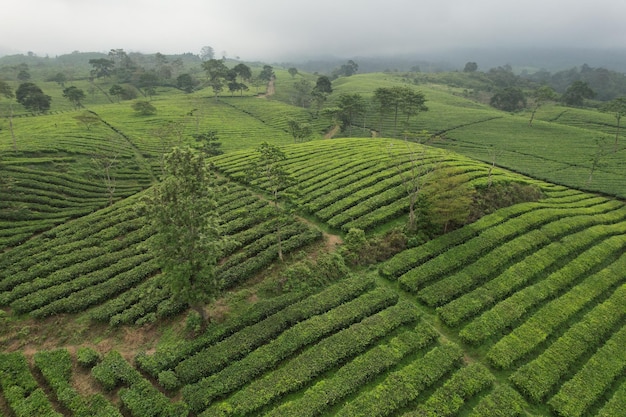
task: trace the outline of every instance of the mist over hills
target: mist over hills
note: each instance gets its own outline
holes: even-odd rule
[[[301,55],[286,56],[280,59],[268,59],[266,62],[285,67],[296,66],[300,69],[309,72],[328,73],[350,58],[359,64],[359,72],[408,71],[435,72],[462,70],[466,62],[477,62],[479,70],[484,71],[500,66],[510,65],[516,73],[524,71],[531,73],[540,70],[554,72],[568,69],[586,64],[592,67],[599,67],[618,72],[626,73],[626,48],[593,49],[589,48],[546,48],[542,47],[528,48],[488,47],[490,48],[467,48],[447,49],[434,52],[417,52],[409,54],[379,54],[350,56],[301,54]],[[21,54],[13,49],[0,45],[0,64],[19,59]],[[89,54],[106,56],[106,51],[80,51]],[[180,54],[189,56],[195,53],[181,49]],[[139,53],[149,54],[150,52],[132,51]],[[246,62],[245,56],[239,59]],[[56,56],[63,57],[70,54]]]

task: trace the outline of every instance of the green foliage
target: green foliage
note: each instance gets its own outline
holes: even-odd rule
[[[508,87],[494,93],[490,100],[490,105],[500,110],[510,112],[514,112],[522,109],[526,107],[526,98],[522,90],[516,87]]]
[[[42,90],[36,84],[29,82],[22,83],[16,90],[15,93],[16,100],[28,110],[34,113],[42,113],[48,111],[50,108],[50,104],[52,99],[51,96],[44,94]]]
[[[202,154],[186,149],[174,148],[172,152],[165,156],[165,167],[167,175],[160,184],[146,200],[146,209],[156,234],[152,247],[162,264],[166,281],[174,296],[192,306],[198,307],[202,304],[215,298],[220,288],[214,269],[221,252],[221,241],[218,216],[216,212],[217,205],[215,183],[206,161]]]
[[[88,347],[81,347],[77,350],[76,355],[77,363],[83,367],[87,368],[91,368],[97,364],[101,359],[100,355],[97,351],[92,348]]]
[[[144,100],[140,100],[135,102],[131,106],[136,113],[143,116],[152,115],[156,113],[156,107],[149,102]]]

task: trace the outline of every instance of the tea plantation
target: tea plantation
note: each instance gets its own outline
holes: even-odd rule
[[[215,97],[208,87],[189,94],[161,86],[151,100],[157,113],[139,116],[126,101],[108,103],[101,95],[77,110],[62,106],[35,117],[22,110],[0,122],[0,416],[554,416],[626,416],[626,215],[625,144],[597,159],[597,138],[614,135],[615,121],[610,114],[549,104],[540,108],[530,128],[527,113],[504,113],[472,99],[458,87],[431,81],[411,81],[399,74],[361,74],[336,80],[326,106],[336,106],[342,93],[359,93],[368,101],[378,87],[409,86],[424,93],[429,110],[411,118],[400,135],[391,117],[381,117],[371,105],[353,124],[353,135],[322,139],[337,121],[290,103],[294,80],[277,68],[276,97],[253,94]],[[208,307],[213,319],[205,328],[194,323],[188,306],[175,298],[150,243],[155,235],[144,214],[145,196],[162,176],[162,156],[173,146],[198,146],[194,135],[215,131],[224,153],[209,158],[220,187],[217,209],[226,243],[216,269],[222,297]],[[451,219],[432,227],[438,232],[413,235],[382,258],[380,247],[415,215],[419,226],[425,212],[416,193],[430,194],[430,205],[447,198],[438,213]],[[293,181],[283,189],[280,210],[272,202],[272,184],[253,170],[263,141],[281,148],[286,158],[280,165]],[[478,207],[495,190],[532,190],[532,196],[505,201],[508,195],[495,193],[489,211]],[[310,124],[312,133],[307,141],[296,143],[289,130],[288,120]],[[466,220],[461,221],[444,210],[468,198]],[[61,103],[60,85],[41,83]],[[280,261],[276,232],[279,224],[284,261]],[[353,242],[359,231],[364,241]]]

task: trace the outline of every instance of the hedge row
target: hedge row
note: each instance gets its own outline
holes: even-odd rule
[[[316,213],[329,206],[346,198],[351,202],[345,208],[351,207],[373,196],[377,192],[383,192],[388,189],[401,183],[401,180],[393,169],[379,165],[374,165],[360,171],[335,182],[331,182],[320,188],[314,193],[307,194],[301,201],[309,212]],[[353,194],[357,197],[352,198]]]
[[[492,392],[482,398],[469,415],[469,417],[483,417],[487,416],[494,417],[519,417],[527,415],[524,409],[527,405],[521,395],[511,387],[507,385],[500,384],[495,387]]]
[[[616,333],[594,354],[576,374],[575,376],[563,385],[558,393],[547,402],[556,415],[566,417],[575,417],[583,415],[589,407],[600,399],[605,391],[609,388],[615,379],[623,376],[626,369],[626,327]]]
[[[136,247],[137,243],[144,241],[149,235],[142,231],[136,231],[122,241],[109,242],[101,247],[95,247],[79,255],[85,260],[73,262],[77,257],[69,255],[67,260],[61,258],[47,267],[48,272],[40,271],[38,275],[13,287],[10,291],[0,294],[0,303],[7,304],[27,295],[63,283],[70,282],[94,271],[100,270],[114,264],[124,258],[141,253]],[[57,262],[67,263],[64,267]]]
[[[255,412],[282,396],[300,389],[318,376],[363,352],[374,343],[401,326],[415,322],[419,316],[418,308],[413,304],[407,301],[388,308],[328,337],[259,379],[253,381],[244,388],[232,395],[225,401],[214,405],[203,412],[201,416],[243,415]]]
[[[379,270],[380,275],[389,279],[397,278],[430,259],[452,248],[478,236],[486,230],[497,229],[500,225],[525,214],[537,210],[541,211],[556,204],[549,201],[559,201],[558,198],[539,202],[523,203],[501,209],[481,218],[468,227],[458,229],[426,243],[418,247],[409,249],[395,256],[381,266]],[[508,236],[490,236],[489,239],[507,239]],[[623,206],[616,203],[615,207]],[[515,232],[515,226],[511,231]],[[607,202],[606,198],[601,201]],[[536,216],[531,214],[527,215]]]
[[[150,293],[156,290],[157,281],[153,279],[149,279],[132,288],[118,296],[103,303],[91,309],[88,313],[89,319],[99,322],[109,322],[111,318],[127,309]]]
[[[408,198],[402,195],[398,195],[398,199],[389,204],[378,207],[358,218],[350,221],[342,225],[341,228],[344,232],[348,232],[350,229],[355,228],[369,231],[398,217],[409,212],[409,207]]]
[[[131,366],[124,359],[117,351],[112,351],[103,358],[103,361],[91,369],[92,376],[106,389],[110,391],[121,385],[126,386],[117,392],[123,405],[132,417],[161,417],[188,416],[188,410],[184,403],[173,403]]]
[[[335,227],[339,226],[350,219],[359,215],[359,208],[368,201],[378,195],[384,193],[401,185],[401,180],[395,171],[389,170],[379,172],[378,175],[373,175],[376,179],[366,176],[367,184],[364,188],[357,189],[355,184],[359,184],[360,181],[341,187],[338,191],[342,192],[343,196],[332,202],[328,205],[316,211],[315,214],[320,219],[327,221]],[[372,206],[370,202],[367,206]],[[348,220],[341,220],[344,218]],[[363,175],[363,173],[358,174]]]
[[[602,295],[624,279],[622,274],[626,269],[626,255],[623,255],[620,259],[599,272],[590,276],[563,295],[547,304],[520,326],[516,327],[513,331],[496,343],[487,353],[487,358],[495,367],[503,369],[510,368],[512,364],[526,355],[547,339],[553,332],[565,325],[572,316],[580,311],[597,297]]]
[[[542,402],[581,357],[594,349],[608,337],[611,331],[617,324],[622,322],[626,314],[624,307],[626,303],[626,285],[622,285],[605,301],[597,306],[571,327],[556,341],[534,360],[524,365],[511,375],[510,379],[522,393],[535,402]]]
[[[459,334],[466,343],[478,344],[510,327],[514,322],[522,317],[530,310],[541,302],[568,288],[583,276],[602,266],[605,262],[626,247],[626,236],[616,236],[607,239],[586,251],[559,270],[551,274],[543,280],[516,293],[512,296],[498,304],[471,322],[462,329]]]
[[[403,417],[436,416],[439,417],[452,416],[456,416],[461,407],[470,399],[491,386],[495,380],[495,378],[486,367],[478,363],[472,363],[456,372],[423,403],[417,406],[414,411],[403,414]]]
[[[173,368],[184,359],[248,326],[252,325],[303,299],[310,294],[302,293],[287,293],[270,299],[261,300],[249,306],[241,313],[228,318],[224,323],[216,323],[207,327],[206,332],[190,341],[178,340],[174,343],[158,346],[156,352],[150,355],[143,352],[138,354],[135,359],[138,367],[156,379],[160,372]]]
[[[14,352],[10,353],[0,353],[0,386],[9,407],[17,417],[31,417],[37,415],[55,417],[62,417],[62,414],[55,411],[50,401],[42,389],[38,387],[37,383],[30,371],[25,356],[20,352]]]
[[[0,281],[0,289],[6,290],[7,286],[3,282],[5,278],[12,277],[17,273],[26,272],[33,265],[45,266],[44,260],[53,261],[58,261],[57,256],[64,254],[72,254],[72,250],[64,248],[77,242],[87,240],[84,244],[90,243],[96,246],[100,240],[91,237],[106,229],[118,224],[123,224],[137,217],[136,212],[131,208],[136,199],[130,198],[123,202],[101,210],[95,213],[57,227],[42,234],[40,238],[35,239],[20,246],[19,250],[6,252],[0,256],[0,270],[6,271],[6,275]],[[69,264],[76,263],[72,260]],[[30,280],[25,278],[24,282]]]
[[[125,249],[128,245],[145,239],[150,235],[143,235],[139,232],[135,232],[135,225],[129,221],[121,225],[129,227],[116,236],[125,236],[123,241],[113,240],[103,243],[104,238],[100,237],[97,233],[87,238],[67,241],[67,238],[62,237],[49,240],[53,243],[49,246],[45,244],[34,255],[28,250],[23,251],[21,246],[17,252],[26,258],[20,258],[12,267],[7,267],[5,276],[0,283],[0,291],[8,291],[23,283],[29,284],[39,277],[47,277],[60,270],[69,269],[68,273],[83,264],[97,257],[110,252],[114,252]],[[11,300],[2,294],[3,302],[8,302]],[[8,254],[14,251],[9,251]]]
[[[301,396],[269,411],[266,415],[270,417],[289,417],[293,416],[306,417],[312,417],[322,415],[326,409],[340,402],[377,377],[397,365],[407,356],[434,343],[438,334],[433,328],[423,323],[419,323],[415,329],[401,333],[386,344],[379,344],[346,364],[329,377],[324,379],[306,390]]]
[[[510,295],[524,286],[542,276],[546,271],[550,271],[556,267],[561,266],[613,232],[612,226],[594,226],[583,231],[571,234],[533,253],[522,261],[515,263],[494,279],[437,309],[439,317],[449,326],[454,326],[488,308],[497,302]]]
[[[43,317],[47,315],[62,311],[64,308],[74,312],[78,311],[71,304],[63,303],[57,303],[52,306],[50,304],[71,296],[77,292],[108,281],[114,279],[121,274],[125,274],[147,261],[152,257],[148,254],[140,254],[136,255],[130,251],[124,257],[117,257],[117,262],[99,269],[95,269],[88,272],[81,276],[68,281],[61,281],[59,284],[31,292],[23,297],[18,299],[11,303],[13,310],[18,314],[40,309],[39,317]]]
[[[540,229],[528,232],[495,248],[461,270],[427,286],[417,293],[418,298],[427,305],[433,307],[442,305],[477,286],[481,285],[491,280],[494,275],[496,276],[509,265],[520,260],[551,242],[551,238]]]
[[[320,292],[290,306],[253,325],[244,328],[214,345],[212,345],[179,363],[175,369],[179,380],[184,384],[190,384],[205,376],[220,370],[230,362],[240,358],[272,339],[285,330],[297,323],[315,315],[322,314],[343,303],[357,297],[374,286],[374,281],[360,278],[351,278],[340,282]]]
[[[622,382],[618,389],[617,389],[613,395],[605,405],[601,408],[597,414],[597,417],[613,417],[626,414],[626,382]]]
[[[270,370],[278,364],[307,346],[313,345],[325,337],[350,326],[359,321],[397,302],[397,294],[383,289],[376,289],[323,314],[315,316],[296,324],[266,344],[258,348],[242,359],[229,365],[217,373],[202,379],[199,383],[185,387],[183,394],[188,400],[191,408],[198,411],[207,407],[214,399],[233,391],[265,372]]]
[[[459,367],[463,355],[462,350],[455,344],[446,344],[437,347],[425,354],[423,358],[417,360],[407,365],[401,369],[388,375],[384,380],[370,390],[360,395],[348,403],[336,413],[337,417],[345,417],[362,416],[367,417],[386,416],[398,411],[413,401],[428,388],[435,384],[451,371]]]
[[[590,211],[587,207],[582,209],[541,209],[523,213],[516,217],[492,227],[485,229],[476,237],[449,249],[443,254],[420,266],[409,271],[399,278],[400,283],[405,289],[416,292],[426,283],[432,281],[436,278],[463,268],[481,258],[487,253],[509,241],[534,229],[540,230],[548,236],[562,236],[567,233],[573,233],[575,228],[581,228],[593,224],[595,216],[602,212]],[[576,225],[571,225],[569,217],[580,216],[581,210],[589,212],[589,216],[577,217]]]
[[[113,298],[119,294],[141,283],[156,273],[159,269],[158,262],[154,259],[147,259],[146,261],[127,271],[122,272],[103,282],[94,284],[83,289],[76,290],[66,297],[59,300],[53,301],[31,312],[31,315],[36,318],[41,318],[60,313],[74,313],[84,311],[90,307],[96,305]]]
[[[273,244],[254,256],[248,257],[240,263],[233,266],[226,270],[218,272],[218,276],[221,281],[222,287],[224,289],[230,288],[248,279],[250,276],[268,266],[278,258],[278,244]],[[292,236],[281,242],[283,255],[303,247],[318,240],[322,237],[321,231],[314,229],[310,229]]]
[[[81,397],[71,385],[72,369],[72,359],[70,353],[65,349],[59,349],[52,351],[40,351],[35,354],[34,359],[35,364],[42,374],[48,384],[54,392],[59,402],[66,408],[76,417],[121,417],[120,412],[100,394],[96,394],[87,398]]]

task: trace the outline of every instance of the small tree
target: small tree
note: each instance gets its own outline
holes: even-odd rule
[[[476,62],[467,62],[465,65],[465,66],[463,71],[469,73],[476,72],[478,68],[478,66]]]
[[[553,101],[557,99],[557,95],[555,91],[551,87],[547,86],[541,86],[534,91],[532,96],[534,100],[534,105],[529,122],[529,126],[531,126],[535,116],[536,111],[545,103],[549,101]]]
[[[352,136],[352,126],[355,119],[364,113],[365,109],[365,103],[361,95],[357,93],[342,93],[339,97],[338,105],[339,111],[338,115],[341,122],[341,130],[344,131],[348,128],[348,135]]]
[[[332,83],[328,76],[322,75],[321,77],[320,75],[316,81],[316,84],[314,88],[315,91],[326,94],[331,94],[333,90],[332,87]]]
[[[85,94],[83,90],[75,86],[71,86],[64,89],[62,93],[63,97],[68,99],[77,109],[83,106],[81,102],[85,97]]]
[[[14,93],[12,89],[9,84],[1,80],[0,81],[0,96],[10,100],[14,99]],[[13,142],[13,147],[16,152],[17,150],[17,143],[14,131],[13,124],[13,105],[10,101],[9,108],[9,127],[11,134]]]
[[[416,210],[420,202],[422,190],[426,179],[433,169],[431,165],[426,163],[425,154],[425,148],[421,148],[419,151],[405,139],[404,144],[407,152],[409,165],[407,169],[403,167],[407,161],[403,158],[401,149],[393,143],[389,144],[388,151],[389,163],[394,166],[400,178],[409,202],[409,217],[407,226],[408,232],[416,232],[418,217],[417,219],[418,210]]]
[[[111,86],[109,90],[109,94],[115,97],[116,97],[118,104],[124,94],[125,90],[121,85],[115,84]]]
[[[309,137],[310,137],[312,133],[312,129],[309,123],[302,123],[293,119],[289,119],[287,123],[288,125],[288,129],[290,133],[294,139],[294,143],[301,141],[305,141]]]
[[[87,130],[90,130],[92,126],[93,126],[101,122],[101,120],[99,116],[98,116],[94,113],[90,111],[84,111],[84,112],[74,117],[77,121],[85,126]]]
[[[40,88],[33,83],[29,82],[21,83],[15,93],[16,100],[27,109],[34,113],[42,113],[49,110],[52,98],[44,93]]]
[[[215,100],[217,100],[219,93],[223,91],[224,85],[224,81],[229,71],[225,64],[223,60],[210,59],[202,63],[202,67],[205,71],[208,79],[208,83],[214,91]]]
[[[500,110],[510,112],[514,112],[523,109],[526,105],[526,99],[522,90],[516,87],[507,87],[496,92],[490,99],[490,105]]]
[[[586,82],[578,80],[573,82],[566,90],[562,97],[563,102],[567,105],[577,107],[582,107],[584,103],[584,99],[589,99],[594,98],[596,94],[589,86]]]
[[[176,80],[176,84],[177,88],[187,93],[191,93],[196,88],[197,82],[189,73],[185,73],[179,75]]]
[[[114,174],[113,168],[117,163],[117,155],[111,157],[107,155],[94,155],[92,158],[92,162],[98,172],[101,176],[107,190],[107,194],[109,202],[109,205],[113,205],[116,186],[116,178]]]
[[[198,145],[198,149],[202,151],[205,155],[209,156],[213,156],[220,155],[224,153],[221,147],[221,143],[217,135],[217,131],[208,131],[208,132],[197,134],[192,135],[195,139]]]
[[[156,233],[150,245],[161,261],[164,282],[170,289],[175,300],[182,301],[199,313],[205,323],[211,319],[203,306],[218,296],[221,286],[215,272],[215,266],[222,253],[223,241],[221,234],[219,217],[217,213],[216,190],[215,178],[203,154],[196,152],[189,148],[175,148],[165,156],[166,176],[160,184],[154,187],[151,195],[145,199],[145,206],[148,217]]]
[[[432,222],[440,226],[443,232],[446,233],[452,224],[462,225],[466,222],[470,214],[471,205],[475,191],[471,186],[467,176],[463,174],[456,175],[446,170],[440,169],[434,171],[424,188],[425,195],[428,200],[431,217]]]
[[[295,105],[303,107],[303,108],[308,107],[311,99],[311,91],[312,89],[311,84],[307,79],[302,79],[294,83],[294,90],[293,101]]]
[[[620,124],[622,116],[626,115],[626,97],[621,97],[613,100],[608,103],[601,108],[602,111],[611,113],[615,116],[617,125],[614,143],[614,152],[617,152],[618,148],[618,144],[620,129]]]
[[[156,109],[150,102],[142,100],[141,100],[134,102],[131,107],[138,113],[138,114],[143,116],[152,115],[156,113]]]
[[[292,178],[282,166],[282,162],[287,159],[286,155],[278,146],[264,142],[255,150],[258,154],[257,160],[253,164],[252,168],[248,175],[257,178],[261,178],[266,182],[271,194],[272,201],[274,205],[277,215],[281,218],[281,209],[279,205],[279,201],[282,191],[294,182]],[[280,219],[277,223],[276,235],[278,250],[278,256],[281,262],[283,259],[281,233],[281,223]]]
[[[603,159],[608,153],[607,150],[608,146],[607,146],[605,138],[596,138],[595,141],[596,145],[596,149],[590,160],[591,164],[590,173],[586,184],[590,184],[593,180],[593,176],[596,170],[604,164]]]
[[[290,67],[288,70],[288,72],[291,76],[293,79],[298,73],[298,72],[297,68],[293,67]]]

